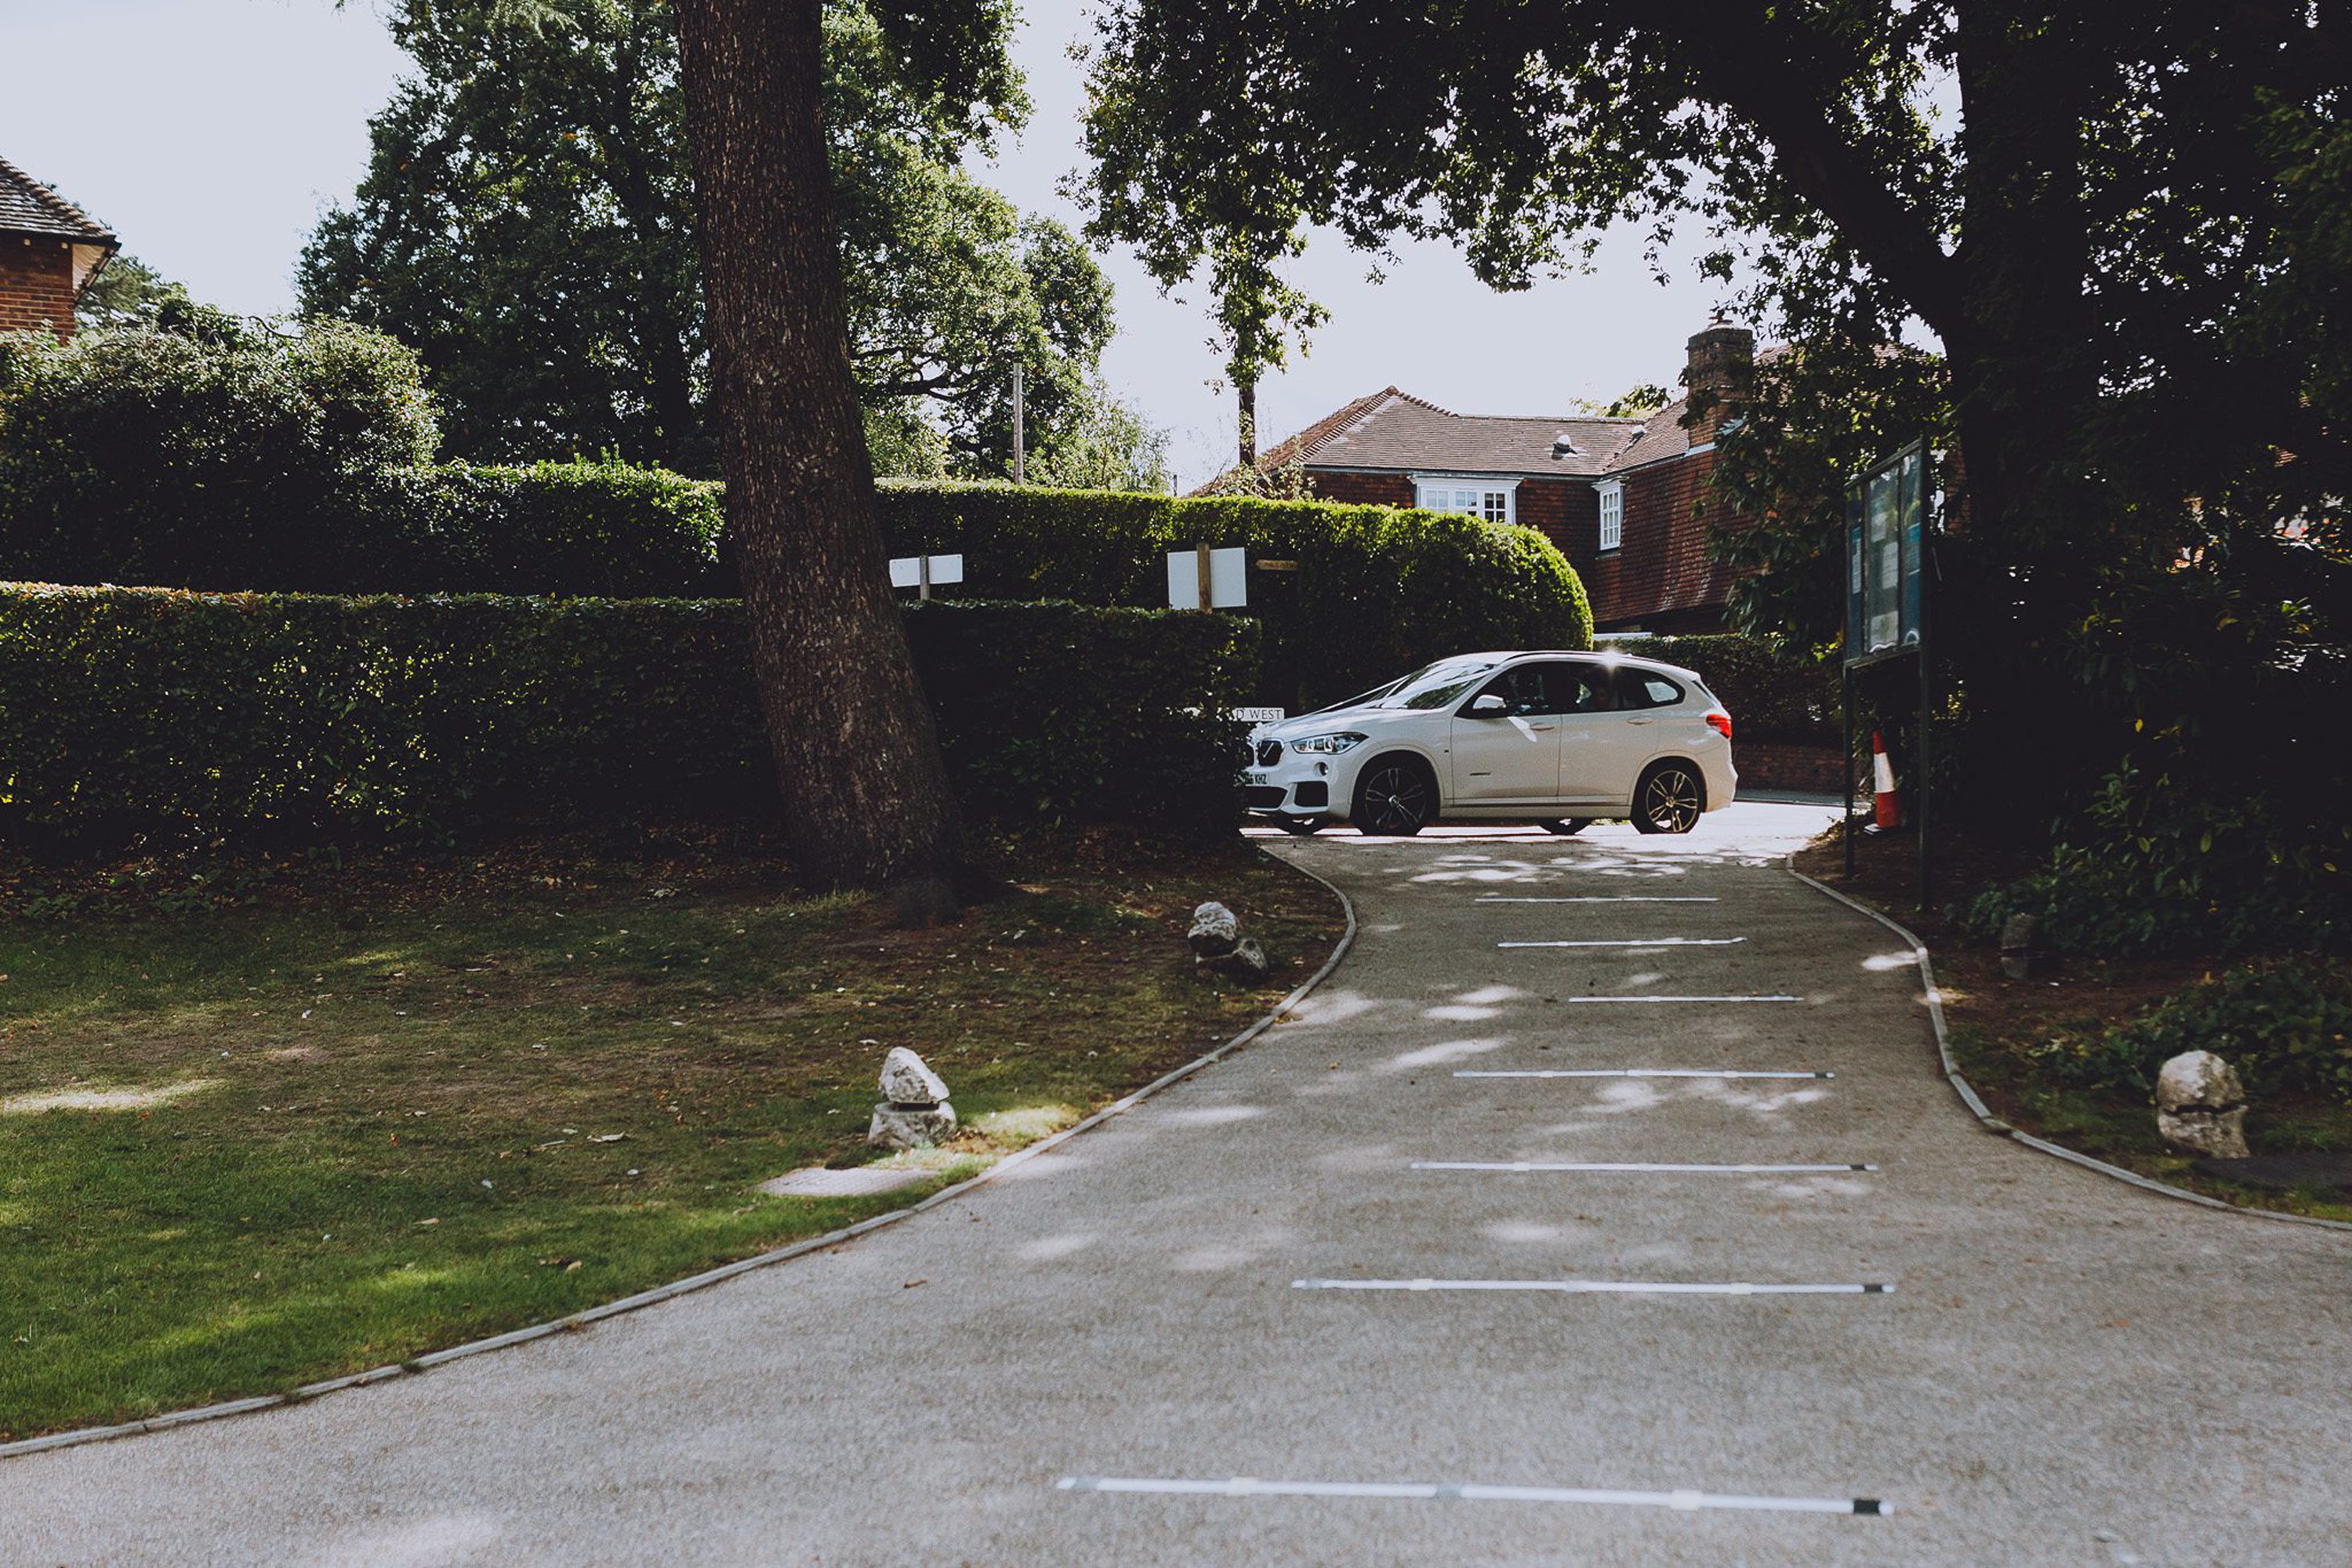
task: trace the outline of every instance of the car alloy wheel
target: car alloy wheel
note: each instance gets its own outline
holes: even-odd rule
[[[1368,773],[1360,787],[1360,810],[1356,820],[1360,832],[1381,836],[1411,837],[1417,834],[1431,817],[1433,802],[1426,773],[1408,762],[1383,762]]]
[[[1682,763],[1667,763],[1651,773],[1641,786],[1635,805],[1634,824],[1641,832],[1651,834],[1687,834],[1696,827],[1703,810],[1703,786],[1694,772]]]

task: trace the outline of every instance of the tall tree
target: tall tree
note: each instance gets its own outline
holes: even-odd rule
[[[1508,288],[1588,254],[1611,224],[1637,224],[1661,244],[1686,219],[1715,237],[1709,268],[1727,280],[1742,253],[1758,281],[1746,307],[1798,342],[1833,337],[1865,351],[1898,344],[1914,318],[1942,341],[1965,481],[1968,530],[1943,551],[1942,645],[1959,658],[1987,752],[2012,759],[2004,774],[2041,791],[2111,742],[2077,702],[2053,700],[2053,672],[2076,671],[2089,708],[2129,720],[2126,689],[2099,677],[2084,628],[2143,568],[2200,549],[2225,514],[2274,529],[2280,517],[2332,513],[2347,433],[2310,394],[2322,342],[2247,331],[2249,301],[2317,275],[2305,299],[2341,299],[2343,271],[2320,230],[2298,229],[2290,171],[2321,168],[2352,104],[2352,16],[2341,4],[2131,0],[2095,10],[2026,0],[1810,0],[1768,6],[1701,0],[1666,7],[1624,0],[1469,0],[1435,9],[1336,0],[1112,0],[1090,78],[1093,229],[1133,243],[1164,280],[1231,252],[1279,258],[1317,223],[1375,249],[1397,234],[1454,237],[1482,278]]]
[[[762,701],[792,838],[803,873],[819,881],[891,889],[908,918],[951,912],[961,845],[957,813],[888,579],[874,508],[872,475],[852,365],[824,119],[823,31],[818,0],[677,0],[677,10],[720,444]],[[939,22],[925,13],[896,14],[899,68],[929,105],[941,133],[979,126],[1013,93],[1003,11],[965,10]]]
[[[129,254],[114,255],[81,291],[75,303],[76,324],[84,327],[119,326],[152,321],[159,311],[169,306],[191,303],[186,289]]]
[[[704,310],[673,12],[667,0],[578,0],[520,10],[513,0],[406,0],[392,16],[394,36],[416,66],[372,124],[373,153],[353,202],[327,215],[305,251],[299,277],[305,312],[338,315],[394,332],[422,349],[442,397],[451,451],[485,459],[604,451],[701,471],[712,468]],[[1003,404],[1014,363],[1026,369],[1032,433],[1047,447],[1087,416],[1078,405],[1112,330],[1111,289],[1091,257],[1062,225],[1022,215],[960,166],[962,156],[1026,111],[1014,78],[983,116],[943,124],[900,79],[879,21],[854,0],[823,9],[825,122],[854,363],[866,407],[891,429],[936,426],[956,468],[984,472],[1010,468]]]

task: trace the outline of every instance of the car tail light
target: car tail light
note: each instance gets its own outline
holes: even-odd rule
[[[1705,722],[1717,731],[1727,740],[1732,739],[1733,731],[1732,719],[1726,711],[1715,710],[1705,714]]]

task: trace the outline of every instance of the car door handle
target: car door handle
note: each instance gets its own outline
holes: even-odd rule
[[[1635,725],[1648,725],[1659,721],[1652,718],[1631,718],[1624,721]]]

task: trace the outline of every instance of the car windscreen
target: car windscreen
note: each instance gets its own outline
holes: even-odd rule
[[[1444,707],[1496,666],[1499,661],[1488,659],[1456,659],[1436,662],[1401,679],[1378,699],[1363,705],[1373,708],[1427,710]]]

